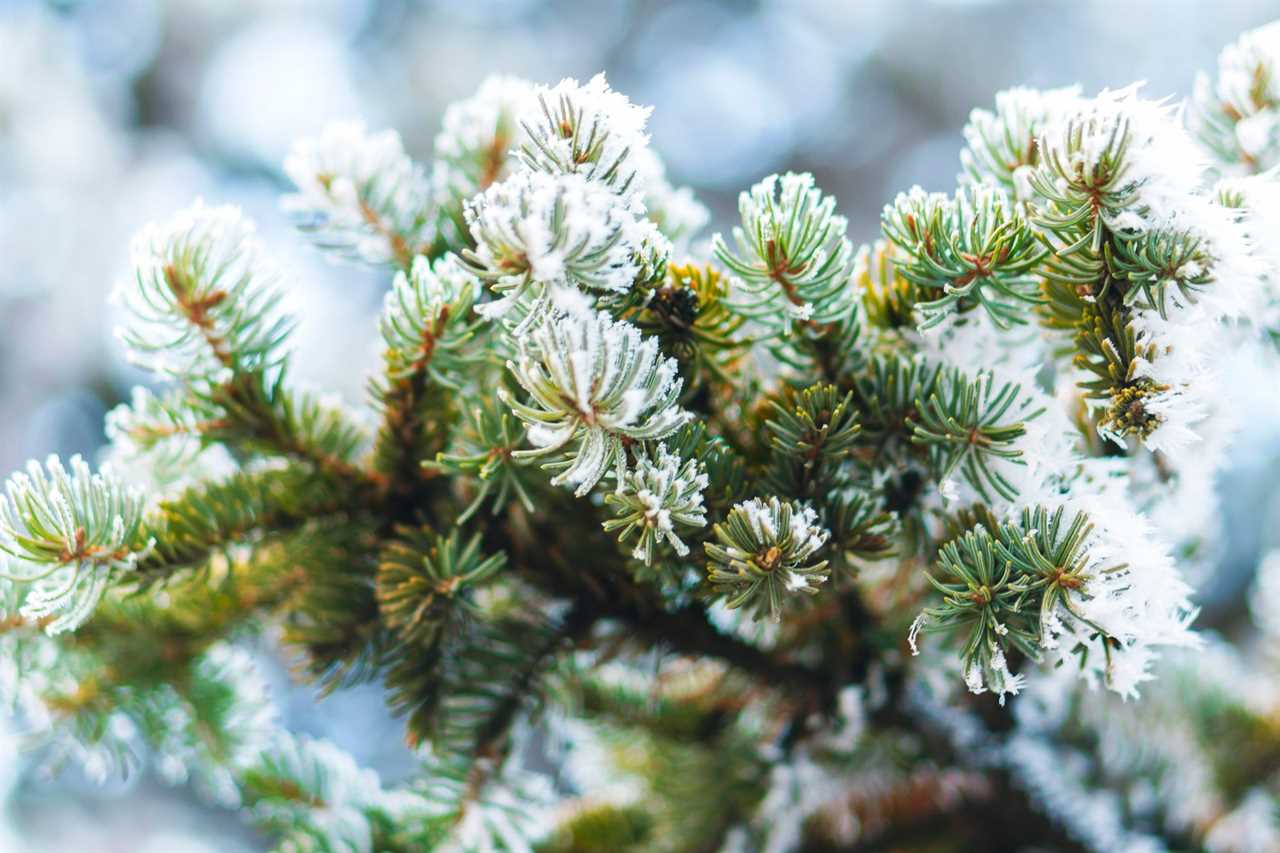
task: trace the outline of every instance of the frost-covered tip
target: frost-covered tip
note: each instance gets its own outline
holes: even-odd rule
[[[200,200],[165,223],[147,225],[134,237],[131,252],[134,282],[121,282],[114,295],[131,316],[117,333],[128,350],[129,359],[147,369],[186,382],[218,382],[233,372],[267,370],[278,365],[282,357],[279,350],[291,327],[291,321],[279,312],[278,272],[265,256],[251,222],[234,206],[207,207]]]
[[[105,432],[109,443],[105,459],[122,478],[143,490],[151,503],[192,482],[229,473],[236,465],[226,447],[215,444],[207,445],[202,437],[219,426],[218,415],[212,415],[184,395],[158,396],[140,385],[132,390],[130,402],[120,404],[106,415]]]
[[[846,236],[847,221],[835,212],[835,199],[816,188],[812,174],[769,175],[738,198],[742,225],[732,229],[736,251],[718,233],[713,239],[714,253],[735,277],[739,297],[731,302],[736,312],[771,326],[780,326],[785,334],[795,321],[813,320],[821,322],[843,321],[854,295],[850,283],[854,262],[853,246]]]
[[[648,146],[648,138],[645,129],[651,109],[633,104],[626,96],[612,90],[601,72],[584,85],[569,77],[552,87],[537,86],[532,101],[519,120],[527,140],[521,151],[522,160],[531,168],[553,174],[578,174],[613,191],[638,212],[643,212],[642,188],[637,180],[635,154]]]
[[[448,254],[431,263],[425,256],[416,257],[408,273],[398,272],[384,300],[380,329],[386,348],[385,358],[390,377],[398,378],[429,369],[440,379],[447,379],[442,369],[470,339],[472,307],[479,290],[479,280],[461,265],[456,255]]]
[[[360,120],[330,123],[319,135],[298,141],[284,162],[284,169],[299,191],[282,199],[282,207],[296,218],[298,226],[319,246],[374,264],[394,263],[403,267],[431,241],[433,227],[430,186],[425,171],[405,154],[399,135],[392,129],[370,134]]]
[[[294,736],[280,729],[255,764],[242,774],[242,784],[256,821],[285,834],[288,849],[348,850],[369,853],[373,850],[373,816],[392,812],[394,796],[383,788],[377,772],[359,766],[353,757],[329,741]]]
[[[130,570],[155,545],[143,530],[144,496],[115,479],[108,471],[93,474],[80,456],[71,457],[69,472],[56,455],[48,458],[43,468],[32,460],[25,471],[10,476],[0,503],[0,549],[13,558],[6,570],[14,579],[29,586],[20,612],[23,617],[41,621],[50,634],[73,629],[85,620],[96,605],[113,573]]]
[[[1123,271],[1125,304],[1134,310],[1154,312],[1167,319],[1194,322],[1215,317],[1248,316],[1258,300],[1266,264],[1257,258],[1241,215],[1205,189],[1206,157],[1178,121],[1173,106],[1140,98],[1135,87],[1079,101],[1078,108],[1060,113],[1038,138],[1043,160],[1030,180],[1047,205],[1039,205],[1050,221],[1069,222],[1071,211],[1099,217],[1115,234],[1114,254],[1109,263]]]
[[[959,183],[985,183],[997,186],[1013,198],[1024,201],[1031,195],[1026,175],[1040,161],[1036,138],[1043,128],[1056,117],[1075,108],[1081,99],[1079,86],[1052,90],[1038,90],[1025,87],[1015,87],[996,94],[994,111],[974,108],[963,131],[967,146],[961,153],[962,172]]]
[[[1136,85],[1075,102],[1075,108],[1063,110],[1054,115],[1036,140],[1041,156],[1035,179],[1041,186],[1066,185],[1066,190],[1081,189],[1086,195],[1092,192],[1104,218],[1112,228],[1140,231],[1166,225],[1184,215],[1187,202],[1200,191],[1206,156],[1178,121],[1175,105],[1141,98]]]
[[[985,667],[976,660],[972,661],[964,671],[965,686],[974,694],[981,694],[989,690],[996,695],[1000,704],[1004,706],[1007,696],[1018,694],[1025,684],[1025,677],[1020,674],[1015,674],[1010,671],[1003,649],[996,647],[991,650],[989,661]]]
[[[201,696],[201,707],[197,708],[177,693],[162,689],[156,703],[168,705],[156,711],[163,714],[167,726],[154,744],[156,769],[167,782],[178,785],[192,780],[199,791],[220,804],[230,807],[239,805],[241,795],[235,777],[259,760],[263,750],[270,746],[279,724],[267,681],[249,652],[225,642],[217,642],[193,666],[187,695]]]
[[[526,80],[506,75],[492,75],[486,78],[473,96],[451,104],[444,113],[441,129],[435,138],[431,183],[438,199],[468,199],[509,175],[514,161],[512,154],[524,144],[525,138],[517,118],[528,109],[533,99],[534,85]]]
[[[1268,169],[1280,162],[1280,21],[1244,33],[1235,43],[1226,46],[1219,56],[1216,82],[1203,74],[1198,75],[1195,84],[1191,124],[1208,146],[1217,151],[1225,167],[1233,171],[1255,172]]]
[[[1041,645],[1065,663],[1078,665],[1085,680],[1102,684],[1125,698],[1138,696],[1138,685],[1151,678],[1150,669],[1163,646],[1196,646],[1200,640],[1189,628],[1197,612],[1190,599],[1192,590],[1182,578],[1167,546],[1156,537],[1148,521],[1114,498],[1088,497],[1072,500],[1072,508],[1085,512],[1092,527],[1082,546],[1088,558],[1088,569],[1080,589],[1066,590],[1059,606],[1043,614]],[[1100,647],[1099,630],[1105,633],[1105,648]],[[1090,649],[1082,661],[1076,649]]]
[[[494,186],[467,204],[466,217],[477,248],[464,254],[471,268],[505,298],[484,307],[487,314],[499,316],[521,298],[529,295],[542,310],[552,303],[565,307],[586,301],[580,292],[624,292],[631,288],[641,269],[636,255],[646,235],[634,214],[610,191],[576,174],[555,175],[525,170]]]
[[[655,453],[642,452],[635,464],[625,475],[617,492],[606,496],[606,502],[613,506],[616,518],[603,522],[605,531],[620,529],[619,542],[625,542],[638,532],[639,539],[632,553],[634,558],[651,566],[656,548],[664,541],[680,556],[688,555],[689,549],[676,533],[677,526],[702,527],[706,524],[703,494],[709,483],[708,475],[700,462],[694,459],[684,460],[669,451],[665,444],[660,444]]]
[[[705,548],[709,560],[708,581],[730,594],[725,606],[732,608],[749,606],[757,616],[767,614],[773,621],[778,621],[786,595],[797,592],[813,595],[828,577],[827,561],[814,561],[815,554],[826,543],[829,533],[819,525],[816,512],[808,506],[771,497],[742,502],[732,507],[725,521],[713,527],[717,543],[707,542]]]
[[[623,321],[613,321],[606,312],[555,313],[520,340],[518,357],[507,365],[531,399],[526,403],[505,397],[512,410],[528,427],[528,437],[536,449],[516,452],[519,457],[540,457],[569,448],[567,466],[551,480],[554,485],[573,484],[579,497],[588,493],[612,467],[618,484],[622,484],[626,467],[625,442],[658,440],[669,436],[691,417],[676,404],[682,383],[675,360],[660,355],[656,339],[643,337],[637,328]]]

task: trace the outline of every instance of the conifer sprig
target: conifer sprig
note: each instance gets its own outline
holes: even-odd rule
[[[669,451],[665,444],[659,444],[653,455],[642,450],[635,463],[625,474],[619,489],[604,499],[614,508],[615,518],[604,520],[603,527],[606,531],[618,530],[618,541],[626,543],[634,534],[638,540],[631,555],[649,566],[653,564],[655,549],[664,544],[670,546],[677,556],[684,557],[690,550],[677,533],[677,526],[697,528],[707,524],[702,495],[709,482],[707,472],[696,459],[682,459]]]
[[[526,140],[520,151],[521,160],[532,170],[555,175],[580,175],[591,183],[600,185],[629,202],[640,190],[636,174],[636,159],[649,141],[644,130],[651,109],[633,104],[623,95],[610,89],[604,74],[598,74],[583,86],[570,77],[553,87],[540,87],[535,91],[536,106],[531,105],[519,119]]]
[[[5,495],[0,501],[0,549],[12,558],[5,570],[28,587],[21,611],[24,617],[42,621],[50,634],[74,629],[88,617],[115,575],[131,572],[156,544],[148,535],[144,522],[144,496],[106,472],[92,473],[80,456],[71,457],[69,471],[56,456],[50,456],[43,467],[31,461],[25,473],[16,473],[5,483]]]
[[[734,506],[725,521],[714,526],[716,541],[705,544],[708,561],[708,581],[726,597],[725,604],[731,609],[744,607],[758,618],[764,616],[778,622],[788,600],[795,592],[813,596],[828,578],[827,561],[813,559],[830,534],[817,524],[817,516],[811,508],[772,497],[766,500],[755,499]]]
[[[529,470],[531,462],[515,456],[526,444],[525,428],[518,418],[489,401],[481,401],[466,411],[464,419],[456,435],[457,443],[447,451],[440,452],[434,461],[423,462],[423,467],[430,471],[465,477],[474,482],[475,496],[458,517],[459,523],[464,523],[488,502],[495,516],[507,511],[512,501],[518,501],[529,514],[535,511],[534,495],[538,484],[535,472]]]
[[[568,307],[586,305],[584,293],[626,293],[642,271],[637,259],[642,237],[635,217],[614,193],[575,173],[561,175],[525,170],[490,188],[467,204],[466,217],[477,248],[462,252],[468,267],[502,298],[483,307],[488,316],[502,316],[523,299],[532,301],[523,309],[527,317],[541,314],[553,306]],[[518,331],[527,330],[527,322],[518,324]]]
[[[457,530],[445,537],[426,529],[407,529],[383,550],[378,569],[377,593],[380,610],[388,626],[405,642],[425,645],[433,643],[441,632],[449,627],[449,620],[455,608],[466,608],[468,590],[482,584],[502,569],[506,559],[503,554],[482,555],[479,534],[462,543]]]
[[[286,382],[286,333],[275,274],[238,213],[199,206],[140,237],[126,338],[136,358],[174,383],[113,413],[111,454],[139,484],[51,462],[12,480],[0,514],[0,546],[11,558],[1,592],[0,696],[104,768],[137,760],[139,738],[161,752],[167,773],[239,798],[286,847],[317,850],[678,849],[892,846],[876,821],[906,826],[932,844],[935,826],[1009,829],[1018,841],[1057,850],[1067,837],[1052,785],[1021,788],[1028,708],[954,710],[925,631],[953,642],[954,683],[1004,698],[1027,689],[1057,736],[1099,744],[1105,699],[1079,682],[1132,698],[1166,648],[1193,645],[1191,592],[1178,567],[1204,553],[1205,532],[1182,525],[1209,492],[1220,441],[1184,451],[1222,413],[1207,371],[1231,352],[1222,321],[1267,323],[1280,257],[1264,239],[1280,216],[1273,175],[1209,183],[1208,165],[1166,107],[1136,92],[1011,91],[971,117],[957,194],[904,193],[884,212],[883,238],[854,254],[835,202],[806,175],[771,175],[740,196],[741,226],[708,248],[689,242],[707,212],[668,178],[644,131],[648,113],[597,79],[545,87],[501,77],[447,113],[429,180],[393,137],[345,124],[299,146],[288,163],[301,191],[288,203],[323,247],[394,271],[379,326],[384,365],[370,384],[375,437],[361,412]],[[377,680],[422,759],[421,777],[391,790],[334,747],[280,733],[222,637],[267,624],[320,691]],[[1215,90],[1215,128],[1237,133],[1273,111],[1265,73],[1252,88],[1236,75]],[[1262,162],[1261,132],[1211,168],[1238,174]],[[595,784],[608,767],[644,795],[623,801]],[[1263,42],[1231,69],[1270,69]],[[524,765],[530,757],[559,771],[555,786]],[[943,800],[960,773],[965,807]],[[41,633],[81,626],[56,643]]]
[[[1001,464],[1026,464],[1020,459],[1024,452],[1014,445],[1025,433],[1025,423],[1044,413],[1043,409],[1031,409],[1029,399],[1020,396],[1021,386],[1008,382],[997,384],[993,374],[984,372],[971,380],[956,370],[944,372],[939,388],[917,402],[918,416],[912,427],[912,441],[929,448],[940,481],[958,469],[985,502],[997,495],[1007,500],[1015,499],[1018,491],[1001,470]]]
[[[930,298],[917,304],[924,319],[920,328],[928,329],[942,323],[951,313],[963,313],[981,306],[996,324],[1003,327],[1028,322],[1027,307],[1040,301],[1033,273],[1046,253],[1027,223],[1005,198],[987,187],[981,186],[958,192],[954,198],[922,192],[918,187],[896,199],[892,206],[886,206],[882,221],[885,237],[907,256],[896,269]]]
[[[734,248],[718,233],[712,242],[716,258],[739,280],[741,293],[728,303],[732,310],[786,335],[797,320],[823,324],[846,321],[852,297],[849,281],[853,263],[853,248],[846,235],[847,221],[835,212],[835,199],[816,189],[812,174],[770,175],[738,198],[742,224],[733,230]]]
[[[627,466],[625,446],[638,441],[657,441],[673,434],[690,416],[676,405],[681,385],[674,360],[659,355],[655,339],[643,337],[633,325],[612,320],[606,312],[555,314],[519,343],[519,357],[507,365],[530,399],[527,403],[508,395],[504,398],[526,426],[533,449],[515,451],[516,458],[534,458],[563,453],[567,458],[548,463],[562,469],[552,480],[552,485],[571,484],[579,497],[590,491],[610,471],[620,486]]]
[[[428,178],[423,169],[405,154],[399,135],[393,129],[370,134],[361,121],[343,121],[330,124],[318,135],[298,141],[284,163],[284,169],[299,191],[284,198],[281,205],[293,216],[297,225],[320,249],[377,266],[388,264],[407,270],[416,255],[428,252],[434,238],[435,217]]]
[[[130,313],[130,321],[118,332],[133,360],[142,366],[187,384],[204,385],[221,383],[234,374],[266,373],[279,369],[283,359],[282,347],[293,321],[279,312],[278,274],[264,257],[249,222],[233,207],[210,208],[199,202],[163,226],[146,227],[135,239],[132,250],[135,282],[121,285],[116,294]]]

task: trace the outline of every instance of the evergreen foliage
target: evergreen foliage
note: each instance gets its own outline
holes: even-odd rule
[[[127,349],[167,387],[138,393],[109,417],[111,468],[53,459],[10,477],[1,506],[0,695],[44,747],[107,772],[155,755],[170,779],[194,779],[221,802],[240,806],[286,850],[688,850],[885,849],[907,828],[929,849],[956,849],[991,832],[991,847],[1106,848],[1067,806],[1075,789],[1053,783],[1053,755],[1086,752],[1118,697],[1170,704],[1159,660],[1200,644],[1189,583],[1200,540],[1176,502],[1210,494],[1224,416],[1209,367],[1280,314],[1280,254],[1269,246],[1280,183],[1260,170],[1280,159],[1280,137],[1240,129],[1275,110],[1270,29],[1225,52],[1222,81],[1198,86],[1191,136],[1168,106],[1127,91],[1011,90],[971,116],[955,194],[907,190],[884,209],[879,236],[856,250],[834,200],[807,174],[770,175],[739,197],[740,225],[703,248],[690,240],[708,217],[688,191],[671,186],[644,130],[649,114],[598,78],[546,87],[498,76],[447,112],[430,169],[412,162],[395,134],[342,123],[297,146],[284,169],[298,189],[285,204],[319,248],[388,269],[379,370],[362,411],[292,383],[281,278],[236,210],[197,205],[137,238],[132,279],[121,286]],[[390,787],[334,746],[282,730],[238,641],[268,628],[321,691],[375,679],[404,723],[419,773]],[[1238,767],[1208,746],[1222,814],[1276,807],[1274,767]],[[1200,728],[1178,740],[1280,741],[1262,712],[1209,691]],[[1171,809],[1145,829],[1203,843],[1210,824]],[[1118,787],[1135,791],[1162,754],[1105,766]]]

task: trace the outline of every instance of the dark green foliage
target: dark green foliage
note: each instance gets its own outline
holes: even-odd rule
[[[237,472],[221,480],[191,486],[172,498],[163,501],[149,519],[147,531],[157,542],[154,551],[139,562],[137,576],[142,583],[164,580],[179,570],[204,566],[210,558],[236,544],[257,539],[269,531],[290,530],[330,515],[347,515],[350,484],[299,465],[287,465],[282,467]]]
[[[518,500],[527,511],[534,512],[533,497],[542,479],[527,462],[515,457],[513,451],[525,445],[525,429],[521,422],[491,399],[482,399],[475,405],[466,409],[466,417],[455,435],[456,445],[447,452],[440,452],[434,461],[422,463],[426,471],[465,477],[475,485],[475,495],[459,516],[459,523],[465,522],[488,502],[494,515],[504,512],[512,501]]]
[[[298,665],[326,691],[370,679],[376,675],[384,652],[390,644],[387,628],[381,624],[374,585],[374,568],[376,560],[376,540],[367,527],[360,525],[314,525],[307,526],[300,534],[291,554],[305,578],[294,598],[283,631],[283,640],[305,652]]]
[[[1033,274],[1046,252],[1027,223],[1002,196],[985,188],[961,190],[954,199],[917,192],[901,195],[893,206],[886,207],[882,220],[884,236],[906,255],[897,265],[898,273],[932,299],[917,304],[924,317],[921,328],[929,328],[943,322],[951,313],[964,313],[981,306],[999,327],[1027,322],[1027,306],[1039,301],[1037,282]]]
[[[1084,513],[1076,514],[1068,525],[1062,508],[1052,511],[1039,507],[1024,510],[1019,522],[999,524],[993,533],[982,523],[941,546],[935,572],[928,580],[944,596],[940,606],[925,609],[917,625],[926,632],[967,631],[961,653],[966,674],[984,672],[986,682],[997,691],[1011,687],[1009,667],[1014,652],[1038,661],[1045,630],[1068,619],[1081,623],[1102,638],[1104,654],[1109,640],[1105,631],[1085,618],[1074,598],[1097,572],[1114,572],[1124,566],[1095,566],[1086,550],[1092,527]]]
[[[1111,267],[1125,287],[1124,302],[1127,306],[1137,305],[1157,311],[1166,318],[1170,298],[1184,306],[1195,302],[1196,292],[1213,281],[1213,260],[1205,250],[1200,238],[1185,232],[1159,230],[1132,237],[1119,236],[1109,258]]]
[[[778,622],[789,592],[817,595],[818,585],[827,578],[828,561],[815,559],[825,540],[825,532],[815,526],[816,518],[811,509],[772,498],[767,501],[753,500],[734,506],[723,523],[714,525],[715,542],[706,542],[709,582],[726,597],[725,602],[730,609],[745,607],[758,618],[763,615]]]
[[[447,536],[441,536],[426,528],[400,528],[396,537],[383,548],[378,566],[377,597],[383,621],[403,642],[430,646],[437,641],[440,633],[448,629],[457,608],[468,608],[470,590],[485,583],[504,566],[505,554],[486,556],[481,553],[479,534],[461,545],[461,532],[455,529]]]
[[[791,495],[807,500],[824,497],[841,476],[841,465],[852,453],[860,430],[852,403],[853,391],[843,394],[833,385],[817,385],[788,395],[781,401],[771,401],[774,417],[765,423],[771,437],[771,459],[766,488],[773,493]]]
[[[407,715],[407,737],[410,743],[429,743],[437,756],[484,757],[504,743],[511,723],[531,709],[543,677],[567,642],[589,628],[592,619],[583,612],[573,612],[561,620],[547,619],[533,609],[511,601],[503,608],[506,613],[461,620],[450,633],[431,645],[407,643],[396,649],[385,677],[392,709]]]
[[[900,525],[896,516],[883,510],[878,500],[869,493],[851,487],[839,490],[826,497],[822,504],[821,520],[825,528],[832,532],[828,550],[833,568],[840,572],[852,573],[855,561],[871,561],[884,559],[895,555],[895,541]]]
[[[870,470],[880,469],[887,461],[902,461],[905,455],[910,455],[914,421],[918,411],[918,401],[931,398],[939,384],[942,367],[923,360],[893,355],[872,359],[864,373],[860,375],[854,387],[861,427],[861,447],[857,459]]]
[[[929,448],[932,466],[942,480],[958,469],[985,500],[990,500],[991,491],[1011,501],[1018,492],[998,467],[1002,463],[1026,464],[1021,461],[1022,451],[1013,447],[1014,442],[1025,434],[1024,422],[1043,414],[1043,409],[1028,411],[1028,402],[1019,398],[1020,386],[1010,383],[1002,384],[997,391],[992,373],[980,373],[974,381],[957,371],[950,370],[943,372],[940,386],[926,399],[918,400],[912,441]]]

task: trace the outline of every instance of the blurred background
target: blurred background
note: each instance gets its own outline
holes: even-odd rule
[[[373,127],[397,127],[411,153],[426,161],[444,106],[473,92],[488,73],[509,72],[543,83],[605,70],[613,87],[655,108],[649,129],[674,183],[691,185],[713,212],[713,229],[730,225],[739,191],[772,171],[806,170],[839,199],[856,243],[875,238],[882,204],[913,184],[947,192],[953,188],[968,110],[991,103],[997,90],[1019,83],[1044,88],[1080,82],[1089,91],[1146,80],[1148,94],[1179,99],[1189,94],[1196,70],[1212,68],[1219,50],[1242,31],[1280,16],[1277,2],[907,2],[903,0],[594,0],[576,3],[541,0],[60,0],[0,0],[0,470],[9,471],[31,456],[95,452],[103,440],[101,418],[139,380],[112,341],[113,313],[105,298],[127,267],[128,237],[138,226],[184,207],[196,196],[243,205],[289,273],[292,307],[301,320],[296,373],[362,403],[365,368],[375,365],[374,320],[386,281],[359,268],[330,266],[291,232],[276,203],[284,186],[280,165],[291,143],[335,118],[362,117]],[[8,798],[8,829],[0,829],[2,851],[235,851],[265,848],[232,814],[202,807],[188,791],[163,786],[145,772],[103,788],[69,772],[48,779],[0,743],[0,789]],[[1200,585],[1207,623],[1229,631],[1260,551],[1277,544],[1280,402],[1259,364],[1234,371],[1244,427],[1221,485],[1227,504],[1227,536],[1215,571]],[[408,767],[397,724],[386,719],[376,690],[343,692],[320,703],[276,666],[276,685],[287,724],[334,740],[392,780]]]

